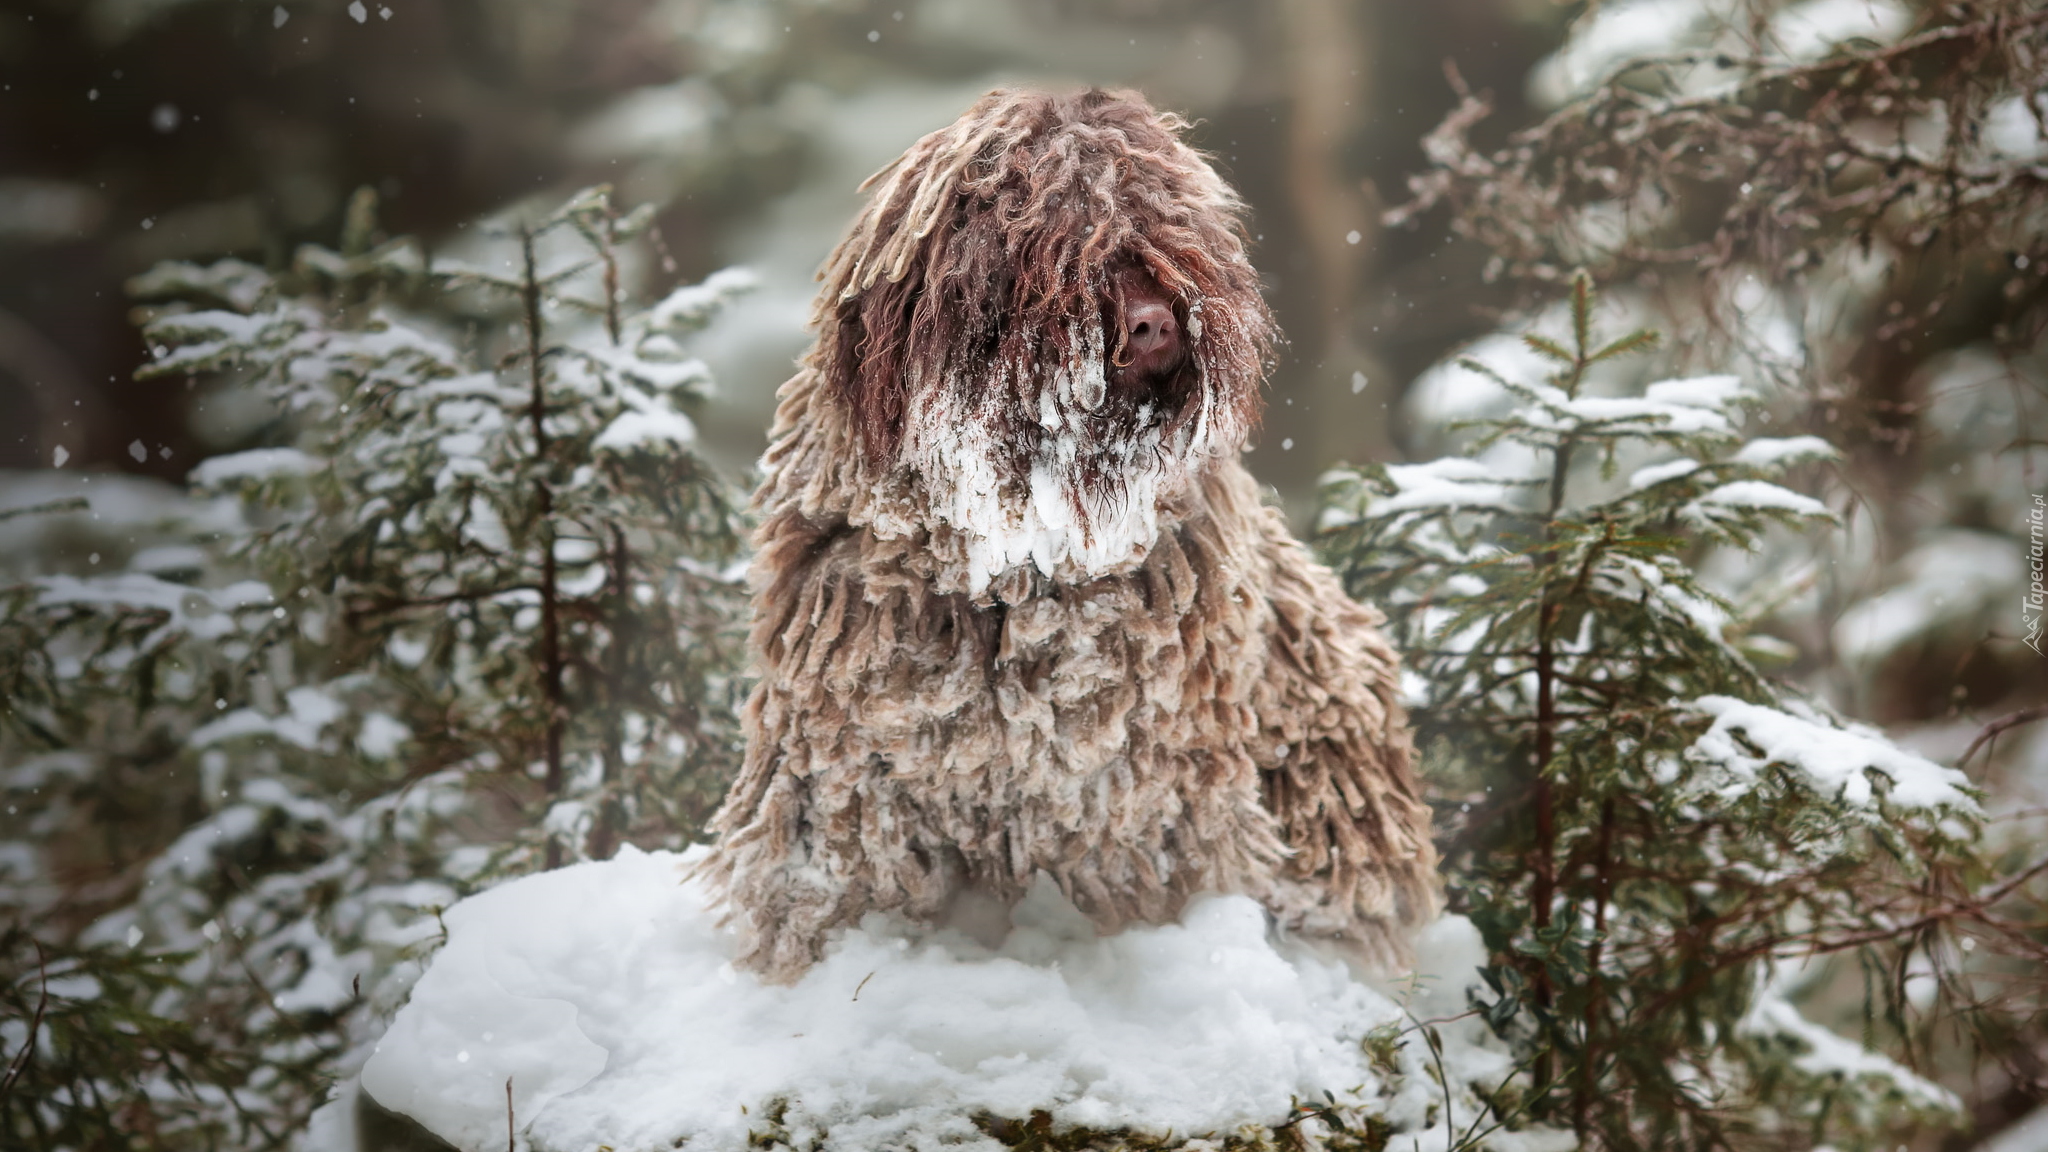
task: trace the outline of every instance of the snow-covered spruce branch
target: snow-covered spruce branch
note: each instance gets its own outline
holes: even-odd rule
[[[1485,1015],[1530,1069],[1514,1096],[1536,1121],[1563,1124],[1599,1147],[1740,1146],[1752,1139],[1872,1140],[1953,1107],[1952,1097],[1900,1065],[1802,1020],[1784,997],[1783,965],[1820,953],[1861,950],[1904,957],[1953,947],[1962,926],[2002,896],[1977,888],[1978,795],[1961,773],[1895,747],[1876,731],[1840,721],[1753,665],[1750,635],[1766,626],[1708,586],[1700,568],[1715,549],[1755,549],[1773,532],[1831,526],[1826,505],[1783,484],[1791,470],[1825,465],[1836,453],[1818,438],[1746,439],[1741,425],[1754,394],[1734,376],[1652,382],[1632,396],[1589,392],[1589,368],[1650,347],[1647,333],[1596,341],[1591,281],[1574,278],[1565,340],[1532,335],[1525,344],[1553,368],[1538,382],[1473,365],[1511,398],[1507,415],[1481,422],[1468,454],[1429,463],[1339,470],[1326,478],[1322,549],[1358,597],[1384,607],[1413,672],[1410,703],[1425,767],[1440,793],[1452,904],[1479,925],[1493,957]]]

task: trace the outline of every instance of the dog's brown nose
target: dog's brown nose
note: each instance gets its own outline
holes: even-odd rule
[[[1130,305],[1126,317],[1126,351],[1133,367],[1142,369],[1164,367],[1178,359],[1180,334],[1172,309],[1165,303],[1148,300]]]

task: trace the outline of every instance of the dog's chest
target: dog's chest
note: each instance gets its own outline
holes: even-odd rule
[[[942,782],[960,793],[1066,791],[1090,782],[1162,772],[1198,779],[1214,759],[1240,760],[1257,731],[1250,703],[1271,617],[1265,600],[1233,575],[1237,566],[1208,564],[1169,540],[1138,570],[1077,585],[1019,579],[1010,591],[1030,590],[1013,601],[969,605],[959,596],[929,599],[923,618],[898,634],[903,646],[880,672],[897,704],[863,710],[873,744],[888,748],[893,773]]]

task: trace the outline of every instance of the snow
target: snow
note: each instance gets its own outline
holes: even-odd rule
[[[1688,516],[1711,518],[1718,509],[1783,512],[1801,516],[1832,518],[1832,512],[1818,500],[1768,482],[1749,480],[1732,482],[1715,487],[1687,506],[1685,511]]]
[[[363,755],[372,759],[387,759],[412,735],[411,729],[400,720],[384,712],[370,712],[364,716],[356,738],[357,748]]]
[[[319,747],[321,734],[328,726],[346,714],[346,706],[327,689],[301,685],[286,693],[287,713],[273,717],[252,708],[237,709],[195,730],[188,738],[189,747],[199,748],[250,735],[272,736],[303,749],[313,750]]]
[[[1443,1090],[1423,1076],[1393,1092],[1359,1047],[1365,1032],[1401,1021],[1402,1007],[1299,948],[1270,943],[1262,910],[1246,897],[1199,897],[1178,923],[1100,938],[1045,879],[1014,911],[1010,936],[993,950],[948,930],[922,934],[878,914],[848,933],[793,987],[763,986],[728,963],[735,945],[680,870],[703,851],[646,854],[627,847],[618,857],[518,879],[457,904],[443,915],[449,937],[362,1071],[362,1086],[377,1100],[470,1152],[505,1145],[508,1081],[514,1122],[534,1150],[671,1148],[742,1151],[779,1101],[791,1145],[846,1150],[947,1144],[993,1150],[969,1119],[979,1112],[1020,1119],[1046,1109],[1057,1124],[1194,1134],[1283,1121],[1295,1099],[1385,1099],[1386,1113],[1421,1131]],[[1453,918],[1432,928],[1419,948],[1465,980],[1419,979],[1418,1012],[1455,1016],[1482,950],[1471,927]],[[1453,1082],[1498,1081],[1512,1065],[1505,1053],[1478,1048],[1468,1019],[1443,1026]],[[1427,1146],[1449,1135],[1441,1126],[1416,1136]]]
[[[1988,109],[1983,128],[1983,139],[1993,152],[2021,161],[2038,161],[2048,154],[2048,132],[2044,132],[2042,121],[2029,105],[2027,97],[2016,95],[1997,102]]]
[[[99,980],[88,974],[74,973],[63,976],[48,976],[39,989],[39,995],[43,993],[54,999],[77,1001],[88,1001],[96,999],[101,995],[103,988]]]
[[[1373,499],[1369,509],[1373,515],[1382,516],[1404,511],[1473,508],[1513,511],[1518,506],[1514,496],[1515,483],[1479,461],[1466,458],[1448,457],[1422,464],[1386,466],[1387,477],[1398,489],[1392,495]]]
[[[661,358],[652,354],[674,348],[674,342],[666,337],[657,336],[641,343],[639,355],[615,354],[593,354],[592,358],[601,362],[633,381],[660,392],[688,391],[700,395],[709,395],[713,381],[710,371],[702,360],[693,358]]]
[[[696,440],[696,429],[687,416],[674,410],[657,408],[644,411],[627,411],[615,418],[592,442],[593,449],[623,451],[666,444],[687,445]]]
[[[1747,8],[1730,0],[1616,0],[1596,6],[1574,26],[1566,44],[1537,65],[1528,78],[1528,93],[1537,104],[1553,108],[1594,89],[1636,60],[1663,57],[1716,44],[1737,55],[1746,54],[1736,34],[1747,21]],[[1781,60],[1808,61],[1824,57],[1838,45],[1857,39],[1886,43],[1897,40],[1912,24],[1912,12],[1896,0],[1808,0],[1782,8],[1772,16],[1764,34],[1763,51]],[[1681,67],[1677,72],[1682,90],[1697,91],[1713,79]]]
[[[1698,0],[1621,0],[1600,5],[1575,25],[1566,44],[1539,64],[1529,78],[1529,92],[1538,104],[1554,107],[1591,89],[1629,60],[1669,53],[1686,46],[1721,5]]]
[[[1673,460],[1641,468],[1632,473],[1628,481],[1628,488],[1632,491],[1642,490],[1664,482],[1691,474],[1701,466],[1699,461],[1687,458]]]
[[[141,573],[122,573],[85,579],[61,574],[37,581],[39,607],[81,606],[163,613],[164,621],[135,647],[139,650],[150,649],[172,633],[182,631],[201,641],[221,639],[238,628],[234,612],[271,601],[271,589],[260,581],[243,581],[223,588],[210,590],[169,582]]]
[[[90,778],[94,765],[93,757],[82,751],[66,750],[23,757],[0,772],[0,785],[11,791],[28,792],[65,780],[84,780]]]
[[[1645,389],[1644,398],[1654,403],[1717,411],[1729,408],[1748,399],[1753,395],[1736,375],[1718,374],[1698,377],[1672,379],[1650,384]]]
[[[271,345],[294,330],[301,318],[293,309],[282,308],[248,315],[222,310],[208,310],[172,315],[154,320],[147,330],[149,338],[177,345],[167,354],[158,357],[147,367],[161,374],[176,371],[197,372],[239,359],[248,350]]]
[[[503,408],[518,409],[529,402],[529,394],[525,389],[505,386],[492,373],[468,373],[420,383],[408,389],[405,399],[408,406],[415,409],[424,406],[424,402],[446,398],[478,398],[490,401]],[[442,407],[435,407],[436,421],[446,422],[441,415]],[[458,411],[483,411],[479,408]]]
[[[759,276],[749,268],[734,266],[717,271],[698,284],[680,286],[647,312],[647,328],[653,332],[694,329],[705,323],[737,295],[754,290],[759,284]]]
[[[150,544],[215,533],[235,534],[244,527],[238,502],[228,499],[194,499],[175,486],[144,477],[104,473],[0,470],[0,513],[82,498],[87,504],[82,508],[0,518],[0,551],[12,564],[87,544]]]
[[[245,313],[254,311],[271,290],[272,279],[261,267],[237,259],[225,259],[203,265],[183,262],[163,262],[133,277],[128,283],[129,294],[142,298],[157,298],[193,293],[208,295],[231,304],[237,310]]]
[[[1444,428],[1458,422],[1502,415],[1511,405],[1513,395],[1492,378],[1465,365],[1467,360],[1487,365],[1509,379],[1541,379],[1554,365],[1533,351],[1518,336],[1494,332],[1473,342],[1459,355],[1440,361],[1415,378],[1402,402],[1410,422],[1427,429]]]
[[[1735,375],[1716,375],[1663,381],[1649,385],[1641,397],[1573,396],[1550,384],[1520,386],[1536,405],[1519,409],[1512,418],[1535,428],[1559,433],[1596,432],[1611,435],[1674,435],[1732,439],[1736,432],[1729,412],[1753,395]]]
[[[1053,365],[1036,381],[1037,420],[1045,435],[1023,476],[1012,476],[1001,443],[1007,434],[995,409],[1009,383],[964,377],[947,379],[906,422],[904,455],[929,488],[934,516],[960,534],[967,556],[965,577],[970,595],[979,595],[995,577],[1028,561],[1047,576],[1090,578],[1140,560],[1159,535],[1160,503],[1184,487],[1207,457],[1241,442],[1242,429],[1227,426],[1211,392],[1204,388],[1194,421],[1167,437],[1162,415],[1141,405],[1126,437],[1104,443],[1093,425],[1107,390],[1104,335],[1098,323],[1070,329],[1067,361]],[[886,536],[918,530],[920,526],[895,521],[876,525]]]
[[[1728,612],[1713,600],[1690,591],[1678,578],[1683,574],[1683,567],[1668,557],[1654,560],[1628,556],[1617,556],[1613,561],[1620,575],[1624,575],[1623,594],[1631,598],[1647,594],[1650,603],[1670,617],[1687,621],[1702,634],[1721,644],[1726,644],[1724,633],[1730,618]]]
[[[448,369],[465,362],[466,358],[450,342],[412,326],[413,322],[404,315],[379,308],[363,329],[351,331],[329,329],[321,334],[321,339],[338,359],[345,357],[361,362],[380,364],[402,357],[413,357],[435,370]]]
[[[1767,38],[1790,60],[1805,61],[1823,58],[1838,45],[1857,39],[1885,43],[1893,42],[1912,25],[1912,13],[1904,6],[1891,0],[1810,0],[1783,8],[1771,18]]]
[[[360,1087],[351,1079],[335,1085],[328,1099],[312,1113],[304,1130],[292,1141],[291,1148],[296,1152],[360,1152],[363,1146],[356,1121]]]
[[[489,551],[502,554],[510,550],[512,544],[510,535],[495,507],[481,492],[471,494],[468,503],[468,514],[461,522],[462,536]]]
[[[185,544],[167,544],[146,547],[138,550],[130,559],[128,567],[133,571],[157,575],[180,572],[198,572],[204,569],[208,561],[207,553],[199,547]]]
[[[1870,774],[1873,770],[1888,780],[1883,802],[1896,809],[1927,810],[1946,808],[1974,816],[1979,810],[1964,774],[1897,747],[1879,733],[1863,727],[1838,728],[1814,714],[1801,715],[1724,696],[1705,696],[1691,702],[1690,707],[1715,719],[1687,751],[1687,759],[1716,769],[1718,789],[1728,796],[1750,791],[1769,765],[1784,765],[1799,774],[1814,791],[1857,807],[1870,807],[1876,797]]]
[[[1781,467],[1797,463],[1838,459],[1840,454],[1831,444],[1816,436],[1806,435],[1788,438],[1761,438],[1750,441],[1730,458],[1733,463],[1762,468]]]
[[[199,487],[217,487],[231,481],[244,480],[260,481],[282,476],[308,475],[320,469],[324,462],[299,450],[290,448],[260,448],[208,458],[193,469],[189,476],[190,482]]]
[[[1815,1078],[1839,1078],[1845,1082],[1870,1077],[1887,1082],[1899,1093],[1919,1107],[1950,1113],[1960,1110],[1960,1102],[1954,1094],[1879,1053],[1870,1050],[1804,1018],[1772,982],[1766,983],[1737,1027],[1739,1034],[1754,1038],[1787,1038],[1804,1051],[1792,1058],[1793,1067]]]

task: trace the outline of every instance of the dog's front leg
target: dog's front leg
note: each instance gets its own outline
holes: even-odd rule
[[[1436,856],[1431,840],[1429,815],[1412,763],[1412,743],[1398,695],[1398,657],[1378,629],[1380,614],[1347,598],[1330,571],[1314,563],[1271,514],[1265,542],[1271,621],[1256,698],[1264,803],[1277,819],[1293,855],[1281,868],[1270,903],[1283,924],[1306,935],[1334,940],[1372,968],[1391,969],[1407,964],[1409,935],[1438,911]]]

